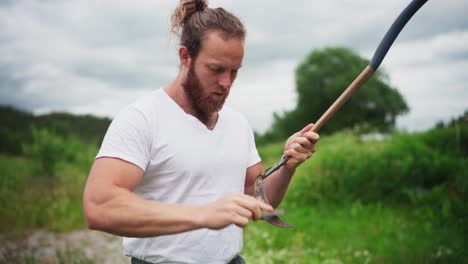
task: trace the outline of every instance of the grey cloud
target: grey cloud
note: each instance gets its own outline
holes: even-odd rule
[[[13,64],[20,64],[14,72],[4,73],[3,83],[8,81],[15,74],[16,83],[2,86],[2,104],[7,103],[30,109],[45,108],[65,108],[89,102],[89,96],[102,91],[106,86],[133,91],[161,86],[170,80],[177,68],[173,66],[174,57],[162,43],[168,38],[167,28],[158,26],[165,18],[155,15],[156,11],[139,6],[132,10],[135,5],[125,1],[121,3],[87,1],[87,3],[70,3],[59,1],[23,1],[0,8],[0,24],[5,26],[0,35],[0,66],[5,68]],[[74,96],[73,100],[68,99],[62,92],[67,89],[72,89]],[[142,5],[151,3],[152,7],[162,6],[151,1],[140,1]],[[45,84],[49,86],[49,93],[43,93]],[[34,94],[34,100],[28,99],[30,94]],[[60,73],[49,73],[56,70]]]
[[[13,4],[14,2],[14,0],[0,0],[0,6],[8,6]]]
[[[11,104],[32,110],[42,109],[41,111],[59,109],[82,113],[89,112],[111,115],[131,99],[152,88],[164,86],[174,78],[178,70],[176,42],[169,32],[169,18],[177,2],[148,0],[130,1],[97,1],[91,0],[69,1],[50,0],[46,1],[32,0],[28,1],[0,1],[0,103]],[[342,46],[349,47],[369,58],[393,20],[407,4],[409,0],[387,1],[347,0],[321,2],[301,0],[282,1],[276,0],[241,1],[236,0],[211,0],[210,7],[222,6],[240,16],[245,23],[248,31],[244,64],[229,101],[235,107],[245,113],[257,131],[263,131],[271,122],[272,112],[280,112],[294,106],[294,67],[313,49],[329,46]],[[429,1],[416,15],[399,36],[383,66],[393,84],[407,95],[413,111],[406,118],[408,124],[429,121],[422,117],[422,105],[415,99],[413,91],[420,89],[423,76],[429,80],[435,73],[467,62],[468,53],[465,35],[468,28],[468,2],[463,0],[447,0],[443,1]],[[458,92],[464,89],[467,78],[467,73],[448,71],[438,77],[442,84],[456,87],[458,98],[447,97],[444,102],[453,100],[459,108],[463,108],[459,98],[466,98],[466,93]],[[434,95],[435,87],[427,85],[428,96]],[[425,100],[430,102],[434,97]]]
[[[20,87],[23,87],[25,81],[19,78],[14,78],[14,66],[10,65],[0,65],[0,105],[9,105],[17,107],[21,109],[27,110],[31,110],[40,105],[30,98],[26,97],[23,93]]]
[[[145,69],[143,65],[141,70],[136,68],[130,69],[123,67],[119,67],[119,65],[111,65],[103,63],[103,65],[95,64],[87,65],[83,64],[72,66],[72,72],[77,75],[86,78],[98,80],[105,82],[117,89],[146,89],[163,85],[170,82],[172,76],[165,75],[165,71],[157,70]],[[171,70],[176,71],[176,68]]]
[[[271,5],[261,0],[257,8],[246,8],[237,7],[238,13],[245,18],[246,23],[259,31],[265,31],[267,36],[264,41],[247,42],[248,47],[252,49],[249,58],[251,63],[260,63],[270,58],[277,59],[292,58],[299,59],[314,49],[326,46],[344,46],[361,51],[375,50],[383,36],[399,13],[407,5],[408,1],[375,2],[363,1],[351,1],[329,2],[319,4],[309,1],[290,1],[286,4],[282,1],[272,1]],[[468,28],[468,20],[465,15],[468,11],[468,1],[448,0],[446,1],[429,1],[415,16],[401,33],[395,45],[402,42],[424,39],[435,34]],[[263,10],[260,16],[257,11],[265,4],[268,8]],[[255,40],[255,36],[247,36]],[[256,34],[255,30],[252,34]]]

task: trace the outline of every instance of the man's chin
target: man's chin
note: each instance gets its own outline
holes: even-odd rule
[[[214,102],[212,102],[208,104],[203,107],[205,111],[210,113],[219,112],[223,107],[225,102],[225,98],[221,100],[217,100]]]
[[[204,109],[203,109],[205,113],[216,113],[220,111],[223,107],[223,103],[222,105],[214,106],[207,107]]]

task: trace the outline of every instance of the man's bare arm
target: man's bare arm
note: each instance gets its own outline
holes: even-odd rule
[[[264,180],[264,187],[269,201],[271,205],[275,208],[279,205],[287,191],[289,184],[294,173],[294,170],[290,171],[283,166],[277,171]],[[263,172],[263,167],[261,162],[253,166],[248,168],[247,170],[245,188],[245,193],[252,196],[254,192],[255,178]]]
[[[192,206],[159,203],[141,198],[132,191],[141,180],[143,172],[140,168],[133,164],[119,159],[103,157],[95,160],[86,185],[83,198],[84,214],[89,228],[99,230],[118,235],[132,237],[147,237],[178,233],[204,227],[214,229],[219,229],[231,224],[235,224],[242,227],[254,219],[260,219],[262,210],[272,211],[272,208],[248,196],[241,194],[232,194],[217,201],[206,205]]]
[[[291,136],[287,141],[285,145],[284,155],[290,157],[287,163],[264,180],[264,187],[269,201],[272,206],[276,208],[279,205],[287,191],[291,179],[294,174],[297,167],[306,160],[310,158],[315,151],[315,144],[319,138],[319,134],[308,131],[312,128],[312,124],[309,124],[300,131]],[[248,168],[246,174],[245,189],[245,193],[249,195],[253,195],[255,182],[256,177],[263,172],[262,163],[260,162]]]

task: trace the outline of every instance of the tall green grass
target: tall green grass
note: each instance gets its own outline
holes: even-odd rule
[[[253,223],[246,228],[243,254],[249,263],[463,263],[468,257],[465,239],[468,235],[467,223],[468,215],[467,201],[468,179],[468,129],[449,128],[433,130],[423,133],[398,133],[389,135],[383,140],[363,140],[352,132],[344,132],[322,138],[313,157],[298,168],[286,198],[280,206],[287,211],[283,218],[294,225],[294,229],[279,229],[262,222]],[[61,139],[57,150],[66,148],[68,155],[55,155],[53,167],[44,170],[44,160],[37,156],[22,157],[0,156],[0,233],[10,235],[23,235],[31,230],[39,228],[60,231],[84,228],[81,200],[86,177],[98,147],[84,144],[70,143],[69,139]],[[282,155],[283,143],[259,146],[260,154],[266,166],[275,163]],[[57,137],[52,133],[42,133],[47,143],[47,137]]]
[[[394,133],[381,140],[363,140],[357,135],[349,131],[322,138],[317,145],[317,154],[298,168],[286,198],[281,205],[287,212],[285,219],[297,226],[292,230],[281,230],[261,225],[249,226],[245,240],[248,259],[256,263],[454,263],[466,260],[468,256],[464,238],[468,237],[467,224],[468,215],[467,200],[467,163],[468,129],[460,130],[450,128],[433,130],[423,133]],[[264,145],[259,149],[265,164],[272,165],[282,155],[283,143]]]
[[[31,230],[44,228],[56,231],[65,231],[84,227],[84,219],[82,215],[82,211],[81,198],[86,178],[86,174],[82,171],[71,166],[64,166],[57,170],[58,176],[53,178],[42,176],[43,177],[34,174],[38,165],[36,161],[23,158],[0,156],[0,165],[2,169],[6,169],[0,179],[0,233],[16,236],[20,236]]]
[[[242,253],[248,263],[418,263],[462,263],[466,258],[466,248],[464,248],[464,237],[453,227],[442,229],[430,219],[419,215],[409,207],[391,207],[381,204],[371,204],[365,205],[359,202],[345,206],[341,205],[323,204],[317,206],[304,208],[300,207],[292,208],[286,207],[286,215],[282,218],[295,226],[291,229],[280,229],[264,223],[259,223],[247,226],[244,236],[244,249]]]
[[[357,136],[349,132],[337,134],[331,137],[323,139],[317,146],[318,151],[312,158],[299,168],[291,201],[300,204],[308,204],[312,201],[317,202],[323,201],[344,202],[358,199],[364,202],[391,201],[398,202],[411,202],[411,192],[421,190],[429,191],[440,186],[445,186],[447,190],[447,198],[453,198],[453,201],[465,199],[468,191],[468,155],[460,150],[467,147],[468,140],[456,144],[456,132],[450,128],[438,131],[419,134],[394,134],[381,141],[363,141]],[[271,146],[267,146],[264,155],[269,159]],[[468,139],[468,129],[463,132]]]
[[[82,213],[82,194],[87,175],[97,149],[94,145],[83,144],[75,138],[63,138],[49,131],[39,131],[35,133],[35,141],[30,145],[24,146],[30,156],[18,157],[0,155],[0,166],[2,173],[0,180],[0,233],[15,236],[20,236],[31,230],[42,228],[58,231],[64,231],[84,227],[84,219]]]

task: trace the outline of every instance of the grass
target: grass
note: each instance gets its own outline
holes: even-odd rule
[[[81,198],[86,178],[86,174],[72,165],[73,164],[64,165],[58,170],[57,177],[48,177],[40,176],[36,174],[39,164],[35,161],[20,157],[0,156],[0,164],[3,174],[0,178],[0,223],[0,233],[14,237],[22,236],[32,230],[41,228],[45,228],[55,231],[67,231],[79,228],[84,228],[84,219],[82,213],[82,207]]]
[[[467,159],[459,150],[464,148],[454,141],[455,133],[449,129],[423,134],[394,134],[381,141],[363,141],[351,132],[345,132],[322,138],[317,145],[317,153],[297,170],[286,197],[281,206],[286,210],[285,220],[296,226],[292,229],[279,229],[264,223],[250,225],[246,230],[244,242],[244,254],[248,263],[462,263],[468,259],[464,236],[468,235],[466,223],[466,207],[462,191],[466,190]],[[282,155],[283,143],[262,145],[259,150],[265,165],[273,165]],[[456,186],[456,194],[449,197],[448,186]],[[435,147],[431,143],[436,139],[445,143]],[[434,183],[434,179],[442,181],[442,184]]]
[[[468,236],[466,196],[467,182],[466,133],[462,134],[465,141],[453,140],[452,131],[441,131],[419,135],[394,135],[382,141],[365,142],[348,132],[322,138],[317,146],[318,152],[298,169],[285,199],[280,207],[285,209],[284,219],[295,226],[291,229],[280,229],[263,222],[256,222],[246,227],[243,254],[248,263],[464,263],[468,263],[468,248],[465,241]],[[96,150],[89,147],[82,152],[75,143],[78,162],[58,162],[53,176],[45,176],[41,171],[41,161],[24,158],[0,155],[0,234],[13,237],[23,236],[34,229],[45,229],[60,232],[85,228],[81,200],[87,173]],[[280,160],[283,144],[277,143],[258,147],[266,167]],[[83,257],[82,263],[93,263]],[[430,142],[442,142],[439,147]],[[67,255],[81,255],[79,251]]]
[[[464,241],[455,227],[448,226],[441,228],[429,220],[419,217],[408,207],[397,208],[380,205],[364,205],[357,202],[349,206],[324,205],[308,208],[295,208],[287,211],[283,219],[295,226],[291,229],[280,229],[262,222],[256,223],[247,227],[245,234],[243,255],[248,263],[416,263],[452,263],[456,260],[462,259]]]

